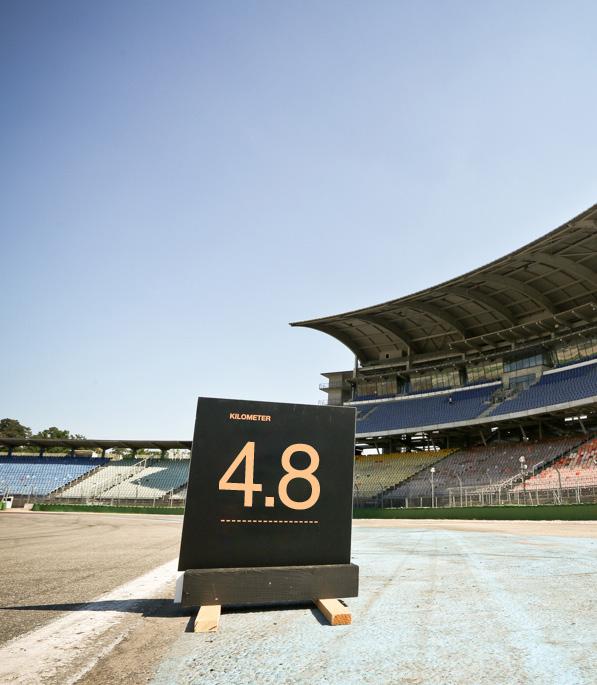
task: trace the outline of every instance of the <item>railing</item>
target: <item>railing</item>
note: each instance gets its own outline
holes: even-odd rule
[[[348,383],[343,381],[332,381],[328,382],[323,382],[319,384],[319,389],[325,391],[332,389],[342,389],[348,387]]]
[[[363,494],[355,484],[353,498],[355,507],[395,508],[462,507],[476,507],[510,505],[568,504],[597,503],[597,479],[594,484],[538,489],[524,488],[496,487],[492,484],[486,487],[468,486],[449,488],[447,494],[434,495],[432,500],[431,489],[425,494],[407,497],[397,497],[383,491],[375,494]]]
[[[432,501],[431,492],[411,497],[395,497],[382,490],[377,494],[363,493],[355,486],[353,498],[354,508],[370,507],[383,509],[406,508],[448,508],[517,505],[554,505],[577,504],[597,504],[597,482],[593,485],[572,487],[537,489],[502,489],[497,491],[466,487],[461,488],[451,488],[448,494],[435,495]],[[94,500],[100,505],[182,508],[186,505],[186,498],[175,498],[172,489],[161,497],[145,498],[113,498],[109,500]],[[17,495],[14,499],[13,507],[22,507],[25,503],[78,504],[95,503],[83,498],[56,498],[51,496]]]

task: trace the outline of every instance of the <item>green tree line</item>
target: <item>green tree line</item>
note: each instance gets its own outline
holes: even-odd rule
[[[47,428],[36,433],[32,432],[31,428],[21,423],[19,420],[11,418],[0,419],[0,437],[15,438],[26,440],[30,438],[63,439],[85,439],[83,435],[70,433],[70,431],[53,426]],[[19,451],[37,452],[39,448],[23,446]],[[47,451],[54,451],[63,452],[64,448],[53,448]]]
[[[17,438],[25,440],[32,438],[63,439],[85,439],[85,435],[69,433],[70,431],[53,426],[40,431],[37,433],[33,433],[30,427],[23,425],[19,420],[10,418],[0,419],[0,437]],[[112,458],[116,458],[120,457],[125,458],[132,456],[132,450],[126,448],[116,447],[111,449],[107,455]],[[143,457],[158,458],[161,456],[160,450],[142,449],[137,451],[136,455],[139,459]],[[35,453],[39,452],[39,448],[32,446],[18,446],[18,452]],[[65,452],[65,448],[58,447],[45,450],[48,453],[61,453]],[[98,447],[90,450],[98,454],[102,452]]]

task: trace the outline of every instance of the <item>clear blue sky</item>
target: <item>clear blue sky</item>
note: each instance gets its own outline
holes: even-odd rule
[[[550,230],[597,201],[597,88],[597,5],[593,2],[414,2],[295,2],[3,1],[0,5],[0,233],[2,315],[0,415],[16,418],[37,430],[54,424],[91,437],[191,438],[197,395],[313,403],[324,396],[317,389],[320,371],[352,367],[351,353],[333,339],[314,331],[289,328],[288,322],[370,305],[429,286],[492,260]]]

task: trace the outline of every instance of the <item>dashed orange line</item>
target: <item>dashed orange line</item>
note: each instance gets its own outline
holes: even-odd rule
[[[263,524],[317,524],[320,522],[317,520],[276,520],[266,519],[262,520],[252,519],[221,519],[220,522],[223,523],[240,523]]]

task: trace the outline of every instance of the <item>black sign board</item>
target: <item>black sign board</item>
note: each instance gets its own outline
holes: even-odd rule
[[[179,570],[350,564],[355,421],[355,409],[346,407],[318,406],[206,398],[199,398],[193,444],[179,565]]]

